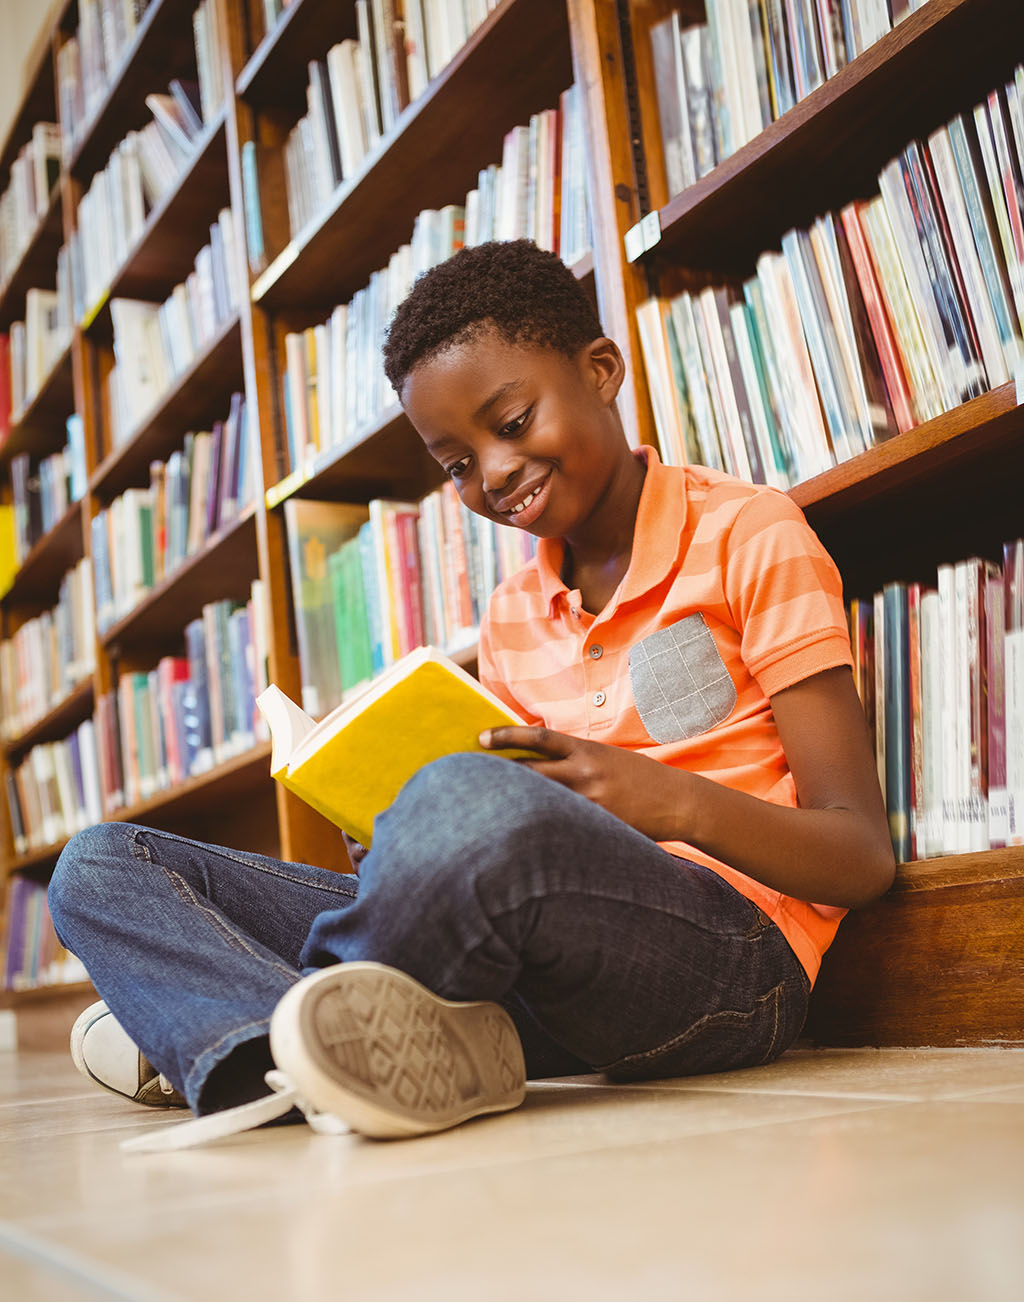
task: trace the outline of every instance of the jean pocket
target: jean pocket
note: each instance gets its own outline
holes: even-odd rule
[[[656,743],[667,744],[697,736],[724,721],[735,707],[738,693],[703,616],[699,611],[647,637],[630,648],[629,669],[634,701],[644,727]]]
[[[755,999],[749,1010],[729,1009],[703,1015],[686,1030],[652,1049],[630,1055],[599,1069],[615,1081],[639,1080],[712,1073],[760,1065],[772,1060],[787,1048],[793,1036],[787,1033],[787,1019],[784,1015],[785,981]]]

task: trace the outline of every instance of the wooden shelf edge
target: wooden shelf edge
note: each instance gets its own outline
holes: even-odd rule
[[[248,504],[238,515],[205,541],[197,551],[187,556],[173,572],[166,576],[129,612],[97,636],[101,645],[108,649],[131,634],[132,628],[155,606],[164,602],[187,583],[190,575],[198,567],[214,561],[219,553],[244,532],[252,532],[255,555],[255,504]]]
[[[88,490],[90,495],[98,495],[112,475],[154,429],[164,422],[185,389],[194,381],[197,374],[217,356],[222,349],[226,349],[233,336],[241,344],[241,315],[235,312],[225,323],[203,351],[196,356],[185,370],[174,377],[170,386],[150,412],[124,442],[114,449],[95,469],[89,479]]]
[[[786,113],[772,122],[694,184],[671,198],[660,211],[661,242],[646,252],[644,257],[686,241],[688,224],[704,206],[718,198],[753,167],[761,167],[783,147],[788,147],[824,113],[841,112],[843,101],[890,66],[894,57],[906,57],[921,40],[972,4],[975,0],[933,0],[910,14]]]
[[[921,891],[1024,878],[1024,845],[912,861],[898,866],[892,893],[901,895]]]
[[[191,180],[220,142],[226,145],[226,128],[227,108],[225,104],[196,141],[192,153],[173,184],[161,201],[150,213],[136,241],[95,303],[86,312],[77,326],[83,334],[88,333],[103,318],[111,299],[123,296],[134,297],[130,282],[139,261],[144,258],[155,238],[161,232],[166,218],[175,209]]]
[[[956,408],[878,445],[790,489],[789,494],[802,509],[817,507],[836,507],[901,483],[918,473],[923,463],[953,462],[961,457],[982,453],[986,444],[1007,435],[1008,427],[1018,422],[1024,430],[1024,409],[1018,407],[1015,383],[1011,381]]]
[[[16,287],[22,270],[33,254],[38,251],[49,232],[56,248],[60,247],[63,237],[59,216],[62,202],[61,187],[59,178],[51,190],[46,210],[41,215],[17,262],[6,279],[0,287],[0,320],[5,320],[8,308],[8,298]]]
[[[11,605],[25,598],[24,588],[30,587],[39,581],[32,571],[43,568],[48,553],[59,550],[82,553],[81,544],[76,548],[73,532],[75,520],[81,521],[82,499],[71,503],[59,521],[33,545],[14,577],[10,588],[0,598],[0,605]]]
[[[91,675],[81,680],[66,696],[20,734],[4,742],[3,749],[8,756],[27,752],[42,738],[65,721],[72,721],[80,715],[86,718],[93,699],[93,682]]]
[[[348,457],[365,448],[377,438],[395,428],[407,419],[399,404],[393,403],[388,406],[374,422],[360,430],[351,441],[324,449],[317,456],[264,491],[267,510],[272,509],[302,489],[315,484],[318,479],[339,468]]]
[[[117,100],[123,82],[140,52],[145,46],[153,28],[172,6],[176,0],[151,0],[138,25],[131,43],[124,49],[106,94],[83,127],[81,135],[64,165],[64,170],[71,175],[75,174],[85,153],[89,150],[98,129]]]
[[[179,784],[158,792],[144,800],[106,813],[104,822],[143,822],[152,815],[174,812],[176,806],[190,804],[196,797],[212,793],[216,787],[233,777],[259,777],[255,770],[264,769],[268,785],[273,781],[269,768],[271,745],[269,740],[259,742],[241,753],[225,760],[203,773],[191,777]]]
[[[55,1001],[65,996],[79,998],[96,992],[90,982],[74,981],[72,982],[55,982],[18,989],[8,989],[0,990],[0,1010],[8,1010],[50,1001]]]
[[[294,0],[291,4],[279,14],[272,28],[266,32],[248,59],[235,80],[235,93],[238,98],[244,99],[255,81],[259,78],[265,65],[286,37],[289,29],[294,23],[301,21],[297,16],[303,7],[304,0]]]

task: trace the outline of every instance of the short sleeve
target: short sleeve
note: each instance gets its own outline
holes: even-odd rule
[[[725,576],[725,596],[741,635],[741,655],[766,697],[822,671],[853,663],[839,571],[798,507],[785,493],[767,490],[751,497],[738,513],[730,531],[728,558]]]

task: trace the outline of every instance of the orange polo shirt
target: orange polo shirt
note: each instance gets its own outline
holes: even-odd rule
[[[780,805],[796,806],[796,793],[768,700],[772,694],[831,667],[853,664],[839,573],[800,511],[787,495],[700,466],[664,467],[652,447],[637,452],[647,463],[629,568],[604,610],[594,616],[583,609],[579,591],[570,591],[560,578],[564,547],[562,540],[541,540],[535,558],[495,590],[479,633],[480,680],[530,723],[639,752]],[[812,982],[845,910],[787,897],[683,842],[664,842],[663,849],[712,868],[757,905],[780,927]]]

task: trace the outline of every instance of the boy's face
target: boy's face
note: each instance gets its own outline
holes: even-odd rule
[[[581,537],[598,524],[595,518],[633,462],[613,404],[624,374],[619,349],[608,339],[595,340],[573,358],[545,347],[509,344],[495,330],[487,328],[414,367],[401,394],[403,407],[433,456],[451,478],[463,502],[478,515],[541,537]]]

